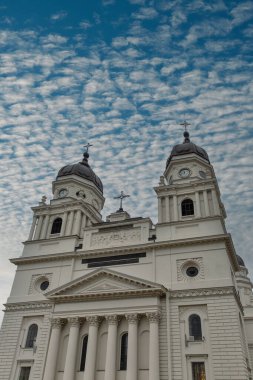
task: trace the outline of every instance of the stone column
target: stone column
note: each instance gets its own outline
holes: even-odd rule
[[[43,219],[44,217],[41,215],[40,214],[37,226],[35,231],[34,240],[38,240],[40,236],[41,230]]]
[[[84,380],[95,380],[96,366],[97,341],[98,331],[98,327],[100,322],[100,318],[97,316],[91,316],[86,318],[89,324],[88,341],[85,369],[84,374]]]
[[[82,215],[81,210],[77,210],[76,212],[76,216],[74,225],[73,234],[75,235],[79,235],[80,231],[81,223],[81,217]]]
[[[66,229],[66,235],[71,235],[72,231],[73,220],[74,216],[74,211],[71,211],[68,216],[68,219]]]
[[[195,192],[196,206],[196,215],[197,217],[201,217],[200,205],[200,201],[199,192],[197,191]]]
[[[61,333],[61,329],[63,324],[63,321],[59,318],[55,319],[52,319],[51,324],[52,324],[52,328],[47,357],[46,363],[43,380],[55,380],[55,376],[57,359],[58,354],[60,337]]]
[[[170,222],[170,217],[169,202],[169,196],[166,196],[165,199],[165,207],[166,213],[165,211],[166,215],[166,220],[164,221],[169,222]]]
[[[159,324],[160,314],[158,313],[148,313],[146,314],[150,324],[150,337],[149,358],[149,380],[160,380],[159,367],[160,367],[159,362]]]
[[[80,321],[78,317],[73,317],[68,319],[68,322],[70,325],[69,337],[67,351],[64,371],[63,380],[74,380],[75,378],[76,366],[76,358],[78,341],[79,335]]]
[[[158,199],[158,223],[162,223],[162,202],[160,196]]]
[[[137,339],[138,337],[137,332],[138,334],[138,314],[128,314],[125,316],[128,321],[128,342],[127,363],[127,367],[126,380],[137,380],[138,376],[138,349],[137,345],[138,341]]]
[[[60,236],[64,236],[66,227],[67,219],[68,212],[65,211],[63,215],[62,224],[60,234]]]
[[[34,233],[34,231],[36,223],[37,217],[35,216],[33,216],[33,220],[29,235],[28,240],[32,240]]]
[[[203,192],[204,204],[205,212],[206,216],[209,216],[210,215],[208,202],[207,191],[208,190],[204,190]]]
[[[41,235],[41,239],[45,239],[46,238],[47,228],[48,230],[49,219],[49,215],[45,215],[47,216],[45,217],[43,222]]]
[[[212,198],[214,210],[214,215],[219,215],[219,207],[217,199],[216,191],[213,188],[212,191]]]
[[[173,205],[174,217],[174,221],[178,221],[178,209],[177,200],[177,196],[175,195],[173,195]]]
[[[106,320],[108,321],[108,338],[107,343],[106,358],[105,371],[105,375],[104,380],[115,380],[116,378],[116,367],[117,345],[117,334],[118,316],[116,315],[109,315],[111,316],[106,316]]]

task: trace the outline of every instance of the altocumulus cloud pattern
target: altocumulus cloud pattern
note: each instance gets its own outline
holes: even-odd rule
[[[132,216],[149,216],[156,222],[156,198],[152,188],[158,181],[172,146],[182,140],[182,130],[178,124],[186,119],[190,122],[191,140],[206,149],[214,166],[228,215],[227,228],[232,233],[238,254],[243,256],[248,267],[253,271],[252,248],[252,171],[253,163],[252,146],[253,142],[252,121],[252,71],[253,3],[249,1],[160,0],[150,1],[140,0],[48,1],[34,1],[22,0],[16,2],[0,0],[0,115],[1,140],[0,145],[1,170],[0,193],[1,200],[0,221],[1,238],[0,243],[1,266],[0,271],[1,302],[5,302],[15,269],[8,263],[8,258],[21,255],[21,241],[27,238],[32,216],[30,207],[37,204],[43,195],[50,197],[52,181],[63,164],[78,162],[82,156],[82,146],[89,141],[94,145],[90,150],[90,163],[104,183],[106,202],[104,216],[118,208],[113,197],[122,189],[131,196],[127,202],[127,209]]]

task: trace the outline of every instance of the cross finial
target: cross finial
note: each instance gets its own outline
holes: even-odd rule
[[[192,124],[188,123],[185,119],[182,123],[179,124],[183,126],[184,126],[185,130],[186,131],[187,131],[187,127],[191,125]]]
[[[94,146],[92,144],[88,143],[85,145],[84,144],[84,148],[86,148],[86,153],[88,153],[89,147]]]
[[[125,192],[121,191],[120,195],[113,198],[116,199],[120,199],[120,207],[118,211],[116,212],[120,212],[124,211],[123,208],[123,199],[131,196],[129,195],[127,195],[123,193]]]

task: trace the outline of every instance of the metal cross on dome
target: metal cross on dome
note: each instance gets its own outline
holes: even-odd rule
[[[191,125],[192,124],[188,123],[185,119],[182,123],[179,124],[183,126],[184,126],[185,130],[186,131],[187,131],[187,127]]]
[[[89,147],[94,146],[92,144],[88,143],[85,145],[84,144],[84,148],[86,148],[86,153],[88,153]]]
[[[125,211],[123,209],[123,199],[131,196],[129,195],[127,195],[123,193],[125,192],[121,191],[120,195],[113,198],[116,199],[120,199],[120,207],[118,211],[119,212]]]

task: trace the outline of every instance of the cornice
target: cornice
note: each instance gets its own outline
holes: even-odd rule
[[[102,292],[92,293],[75,294],[67,295],[61,295],[49,296],[48,298],[56,303],[77,302],[87,301],[94,300],[118,299],[131,298],[150,297],[151,296],[156,297],[160,297],[166,294],[161,288],[153,288],[151,289],[139,289],[116,291],[114,290],[101,293]]]
[[[25,302],[17,303],[10,303],[4,304],[5,308],[5,312],[15,311],[24,310],[33,310],[48,309],[52,308],[52,304],[53,305],[50,301],[41,301],[39,302],[29,302],[23,303]]]
[[[177,290],[170,290],[169,293],[169,297],[173,299],[177,298],[178,299],[186,298],[191,297],[199,297],[218,296],[223,296],[232,295],[234,296],[241,311],[243,312],[243,307],[240,300],[239,296],[234,286],[228,286],[226,287],[219,287],[195,289]]]
[[[150,242],[131,246],[113,247],[101,249],[96,249],[84,251],[79,250],[75,252],[69,252],[45,255],[27,257],[11,258],[10,262],[17,265],[24,264],[28,264],[38,262],[42,262],[62,260],[70,259],[75,258],[85,258],[98,256],[102,254],[104,255],[111,254],[115,255],[123,253],[129,253],[144,252],[155,249],[171,248],[181,246],[187,246],[205,244],[211,244],[215,242],[225,242],[227,249],[235,270],[238,271],[239,267],[236,259],[234,247],[231,238],[231,234],[221,234],[219,235],[215,235],[207,236],[199,238],[191,238],[167,241],[157,242]],[[48,240],[46,241],[50,242],[53,240]]]

